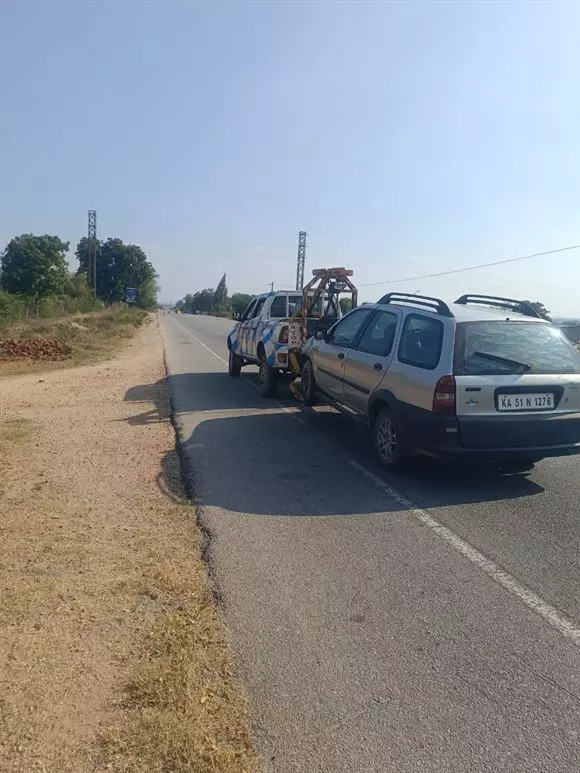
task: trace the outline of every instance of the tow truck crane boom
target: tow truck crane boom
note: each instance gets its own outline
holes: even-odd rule
[[[328,311],[334,307],[335,311],[339,311],[340,296],[347,293],[351,296],[352,309],[357,306],[358,296],[358,290],[351,280],[354,271],[341,267],[314,269],[313,276],[303,289],[303,297],[300,309],[289,319],[289,361],[294,378],[291,384],[291,390],[298,397],[300,388],[300,375],[303,362],[302,349],[308,338],[320,332],[325,332],[336,320],[338,313],[333,317],[328,317]],[[323,311],[318,313],[314,312],[320,299],[323,301]],[[309,329],[309,323],[314,317],[318,317],[313,329]]]

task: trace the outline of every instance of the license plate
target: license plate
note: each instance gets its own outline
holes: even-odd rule
[[[522,411],[549,410],[555,408],[554,393],[519,393],[517,394],[502,394],[498,396],[498,411]]]

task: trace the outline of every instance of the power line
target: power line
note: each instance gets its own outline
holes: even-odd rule
[[[470,271],[482,268],[496,266],[526,260],[537,257],[550,255],[576,249],[580,249],[580,244],[560,248],[536,253],[509,259],[502,260],[461,268],[445,271],[400,279],[382,281],[358,285],[361,287],[367,287],[387,284],[391,284],[417,281],[419,280],[444,276]]]

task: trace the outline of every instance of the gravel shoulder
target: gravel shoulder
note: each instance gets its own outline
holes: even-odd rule
[[[194,508],[183,499],[173,428],[170,424],[161,340],[156,320],[137,334],[116,358],[97,365],[3,379],[0,383],[0,758],[0,770],[54,773],[101,771],[183,771],[237,773],[254,769],[255,759],[247,721],[245,700],[233,673],[226,636],[202,558],[203,538],[197,525]]]

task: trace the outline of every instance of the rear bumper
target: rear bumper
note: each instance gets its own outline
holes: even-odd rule
[[[480,419],[454,419],[444,427],[444,439],[440,430],[437,438],[432,438],[432,450],[435,455],[450,459],[464,458],[493,459],[524,457],[537,458],[567,456],[580,454],[580,417],[576,414],[546,416],[488,417]]]
[[[566,414],[539,416],[522,416],[469,418],[445,417],[431,414],[427,420],[422,422],[420,429],[415,425],[415,443],[417,450],[432,456],[450,460],[469,459],[500,459],[560,457],[580,454],[580,414]]]
[[[532,459],[537,459],[549,457],[555,457],[572,456],[580,454],[580,443],[572,445],[546,446],[523,446],[487,448],[468,448],[458,445],[453,447],[448,445],[442,446],[433,446],[417,449],[420,452],[448,461],[472,460],[493,461],[527,458]]]

